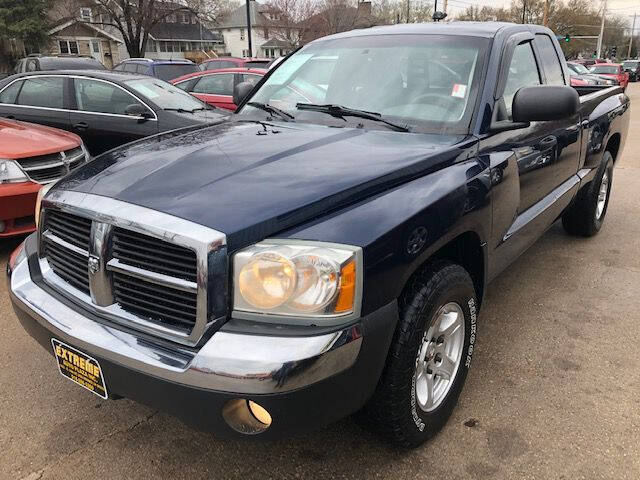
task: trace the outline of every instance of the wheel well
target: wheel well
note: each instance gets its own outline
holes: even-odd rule
[[[610,152],[613,158],[614,164],[617,159],[617,156],[619,152],[621,137],[619,133],[614,133],[610,138],[606,146],[605,150]]]
[[[430,257],[425,264],[437,260],[447,260],[462,266],[469,274],[473,282],[478,304],[481,304],[483,298],[485,275],[484,256],[479,236],[473,232],[465,232],[443,246]]]

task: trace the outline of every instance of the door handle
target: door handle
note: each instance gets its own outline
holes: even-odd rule
[[[588,127],[590,122],[588,121],[590,120],[583,120],[580,124],[580,125],[582,128],[586,128]]]
[[[557,138],[554,136],[551,136],[544,138],[540,141],[539,148],[542,151],[544,151],[554,147],[557,145]]]
[[[79,130],[86,130],[90,127],[89,126],[86,122],[79,122],[73,125],[74,129]]]

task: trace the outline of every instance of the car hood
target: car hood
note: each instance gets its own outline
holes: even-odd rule
[[[81,140],[77,135],[53,128],[35,124],[0,118],[0,158],[7,158],[12,159],[23,158],[54,153],[75,148],[81,144]]]
[[[476,142],[472,137],[450,135],[437,135],[298,124],[293,125],[230,121],[213,126],[157,136],[104,154],[64,179],[58,188],[106,196],[171,214],[225,232],[230,249],[242,246],[392,188],[460,158],[463,143]]]

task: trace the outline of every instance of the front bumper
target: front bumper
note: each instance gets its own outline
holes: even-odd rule
[[[19,183],[0,184],[0,220],[4,226],[0,230],[0,238],[29,233],[35,231],[35,220],[34,213],[37,194],[42,185],[32,182],[23,182]]]
[[[224,434],[235,433],[222,418],[222,410],[229,400],[240,398],[256,401],[270,412],[274,422],[260,437],[272,437],[320,426],[345,416],[362,407],[374,390],[382,370],[397,319],[397,307],[395,302],[352,324],[333,331],[303,335],[294,331],[281,332],[277,327],[263,327],[259,334],[239,330],[232,319],[200,348],[194,349],[157,343],[135,332],[122,330],[101,321],[48,289],[38,277],[34,237],[29,237],[25,247],[27,257],[10,266],[10,292],[15,312],[26,331],[52,354],[51,338],[55,338],[92,356],[100,362],[109,393],[130,398],[173,414],[198,428]]]

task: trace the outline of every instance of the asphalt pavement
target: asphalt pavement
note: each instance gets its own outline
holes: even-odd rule
[[[568,237],[558,223],[490,286],[478,323],[478,339],[473,364],[458,406],[446,427],[434,440],[415,450],[398,452],[348,419],[312,433],[272,443],[245,440],[227,441],[190,429],[176,419],[125,399],[105,402],[60,376],[52,356],[35,343],[21,328],[10,306],[4,273],[0,277],[0,479],[236,479],[265,478],[514,479],[640,479],[640,298],[640,137],[640,111],[633,111],[627,146],[616,166],[607,220],[600,234],[590,239]],[[0,265],[2,271],[16,240],[0,242]],[[634,102],[640,102],[640,84],[631,84],[628,90]]]

